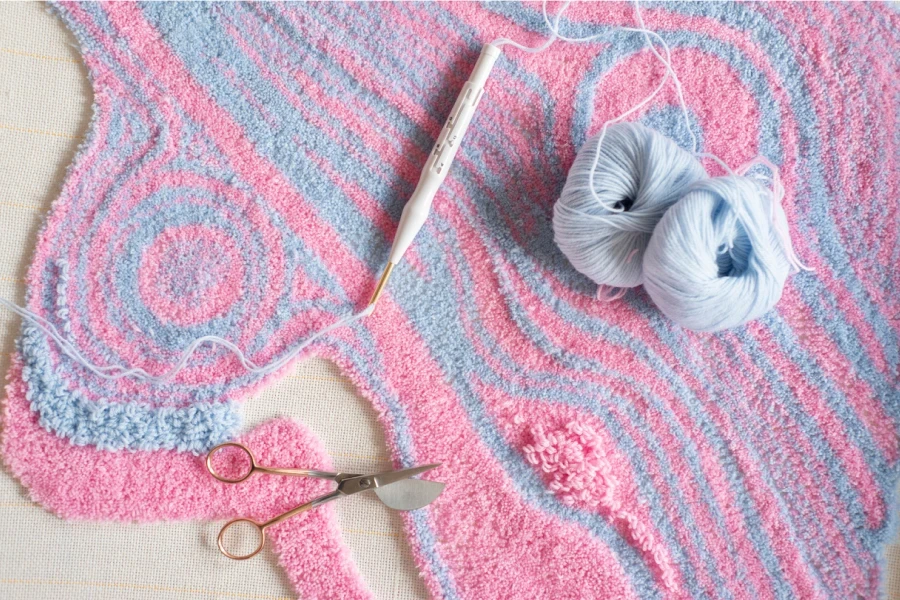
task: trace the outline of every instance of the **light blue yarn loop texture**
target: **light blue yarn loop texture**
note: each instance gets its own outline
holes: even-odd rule
[[[133,402],[118,402],[107,399],[88,399],[49,366],[50,346],[42,333],[33,327],[26,325],[18,343],[24,361],[22,377],[29,387],[25,397],[39,416],[41,426],[67,439],[75,446],[92,445],[102,450],[175,450],[200,454],[220,443],[233,439],[240,425],[239,405],[230,401],[199,402],[186,407],[154,407]]]
[[[604,133],[592,137],[580,148],[560,197],[554,207],[553,224],[555,242],[574,267],[599,285],[621,288],[635,287],[643,282],[642,258],[655,227],[667,209],[677,201],[693,183],[708,176],[698,160],[666,136],[641,124],[628,122],[610,125]],[[593,168],[593,187],[596,197],[591,192],[591,172]]]
[[[778,231],[787,232],[787,224],[784,212],[769,190],[752,178],[740,176],[726,176],[701,181],[693,185],[689,192],[666,212],[657,225],[644,254],[644,287],[658,308],[669,318],[686,328],[699,331],[713,332],[736,327],[760,317],[778,302],[791,267],[783,235]]]

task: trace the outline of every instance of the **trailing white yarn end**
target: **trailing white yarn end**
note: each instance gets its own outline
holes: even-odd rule
[[[500,38],[491,43],[496,46],[510,45],[520,50],[530,53],[539,53],[549,48],[555,41],[560,40],[572,43],[587,43],[600,40],[614,30],[636,33],[643,35],[650,51],[665,68],[665,74],[655,89],[646,97],[623,113],[602,124],[596,151],[590,172],[589,189],[594,200],[599,203],[603,203],[603,199],[596,192],[594,177],[600,158],[600,151],[609,126],[621,122],[654,100],[665,87],[669,80],[673,82],[692,143],[691,152],[697,153],[698,141],[691,127],[687,106],[683,94],[683,87],[671,62],[671,49],[659,34],[645,27],[639,3],[635,0],[635,13],[639,27],[617,27],[601,33],[582,37],[570,37],[559,33],[559,21],[573,0],[566,0],[551,22],[547,12],[547,0],[542,1],[542,12],[544,21],[551,33],[550,37],[541,45],[534,47],[528,47],[507,38]],[[666,56],[661,55],[654,45],[655,40],[662,48]],[[605,207],[612,212],[624,212],[613,205]]]
[[[88,360],[80,350],[58,330],[55,325],[39,315],[0,297],[0,304],[30,323],[55,342],[63,354],[98,377],[107,380],[114,380],[126,377],[156,385],[168,383],[181,371],[186,368],[190,359],[200,347],[206,344],[223,347],[236,356],[244,369],[250,373],[262,376],[274,373],[286,366],[300,353],[317,340],[334,330],[351,324],[372,314],[374,306],[370,305],[361,311],[344,317],[320,330],[292,348],[287,354],[264,365],[257,365],[235,344],[221,337],[212,335],[199,337],[192,342],[183,350],[174,366],[161,375],[153,375],[139,367],[127,367],[120,365],[97,365]]]

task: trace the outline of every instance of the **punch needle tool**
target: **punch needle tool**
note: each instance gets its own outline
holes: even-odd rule
[[[434,198],[445,178],[484,92],[484,87],[491,70],[502,50],[490,43],[484,46],[468,80],[460,93],[423,168],[417,186],[405,206],[394,238],[388,261],[369,303],[371,311],[380,297],[395,266],[399,263],[426,220]]]
[[[331,480],[338,484],[335,490],[298,506],[266,521],[262,522],[247,518],[233,519],[224,525],[217,536],[218,548],[224,556],[237,560],[249,559],[261,551],[265,542],[265,530],[300,513],[308,511],[334,500],[366,491],[374,491],[382,503],[392,509],[408,511],[424,507],[436,499],[445,487],[444,483],[411,478],[440,466],[438,463],[373,474],[349,474],[294,468],[269,467],[260,465],[249,448],[242,444],[234,442],[227,442],[212,449],[206,457],[206,468],[215,479],[224,483],[235,484],[245,481],[254,473],[289,476],[308,477]],[[224,474],[217,471],[213,464],[214,456],[230,447],[243,455],[245,467],[232,474]],[[241,552],[232,545],[230,550],[225,535],[230,531],[238,535],[240,530],[253,532],[255,543],[249,551]]]

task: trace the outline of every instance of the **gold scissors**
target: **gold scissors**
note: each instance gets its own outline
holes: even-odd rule
[[[264,522],[259,522],[246,518],[233,519],[224,525],[217,536],[217,545],[222,554],[231,559],[240,560],[248,559],[259,553],[264,546],[266,529],[293,516],[318,507],[333,500],[373,489],[384,504],[398,510],[413,510],[429,504],[443,491],[444,483],[410,478],[435,468],[441,464],[432,464],[368,475],[338,473],[306,469],[269,467],[258,464],[251,450],[242,444],[234,442],[227,442],[217,446],[208,453],[206,460],[206,468],[213,477],[219,481],[233,484],[243,482],[255,472],[278,475],[310,477],[335,481],[339,485],[334,491],[314,499]],[[248,467],[233,475],[224,475],[216,471],[213,465],[213,456],[227,448],[233,448],[244,454]],[[251,552],[231,552],[226,548],[225,534],[236,527],[249,528],[255,532],[256,543]]]

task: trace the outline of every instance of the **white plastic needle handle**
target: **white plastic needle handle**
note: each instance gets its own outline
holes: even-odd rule
[[[398,264],[427,219],[434,197],[446,177],[453,160],[484,92],[484,87],[493,65],[501,53],[499,48],[491,44],[486,44],[482,49],[480,56],[468,80],[461,91],[447,120],[424,166],[417,186],[404,208],[389,256],[389,261],[370,301],[370,305],[375,305],[394,266]]]

